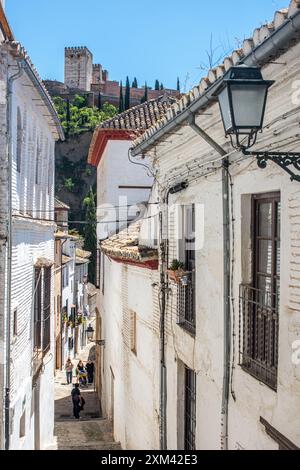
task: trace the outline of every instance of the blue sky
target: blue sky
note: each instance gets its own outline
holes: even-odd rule
[[[204,75],[207,64],[207,51],[210,47],[210,39],[212,35],[216,59],[225,51],[235,48],[239,41],[251,35],[254,29],[272,18],[275,11],[288,5],[290,0],[211,0],[112,0],[6,0],[7,15],[17,40],[21,41],[28,51],[41,76],[45,78],[63,80],[64,46],[85,45],[94,53],[94,63],[100,63],[110,71],[110,79],[125,80],[127,74],[132,80],[135,75],[141,85],[146,80],[151,87],[157,77],[167,87],[175,87],[178,75],[186,92]]]

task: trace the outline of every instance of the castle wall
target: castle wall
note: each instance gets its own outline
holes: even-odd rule
[[[65,48],[65,83],[68,87],[73,88],[78,88],[85,91],[90,91],[93,78],[93,56],[91,52],[85,47],[76,47],[72,48]]]

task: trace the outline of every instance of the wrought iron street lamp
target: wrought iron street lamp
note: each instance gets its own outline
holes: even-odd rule
[[[226,135],[235,136],[236,144],[232,140],[233,144],[239,148],[243,147],[243,143],[241,143],[241,137],[248,139],[246,147],[248,148],[255,144],[258,132],[262,130],[269,86],[273,85],[274,81],[268,81],[263,79],[260,69],[256,67],[248,67],[244,65],[232,67],[224,76],[222,83],[215,93],[218,95],[221,112]]]
[[[94,342],[95,343],[99,346],[105,346],[105,340],[95,340],[93,339],[94,335],[94,330],[90,323],[88,327],[86,330],[87,337],[90,342]]]
[[[260,168],[266,168],[268,161],[272,161],[281,167],[290,175],[292,180],[296,180],[300,182],[300,175],[296,174],[295,170],[300,172],[300,153],[286,152],[250,151],[248,149],[256,143],[258,132],[262,131],[269,88],[275,83],[274,81],[264,80],[261,71],[258,67],[249,67],[245,65],[234,66],[228,70],[215,94],[218,98],[224,127],[226,136],[230,136],[233,147],[240,149],[246,155],[252,155],[256,157]]]

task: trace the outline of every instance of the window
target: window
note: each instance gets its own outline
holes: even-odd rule
[[[196,450],[195,440],[196,422],[196,376],[195,372],[187,367],[185,367],[185,397],[184,402],[185,402],[184,425],[184,450]]]
[[[16,337],[18,334],[18,309],[16,308],[13,313],[13,335]]]
[[[195,333],[196,327],[196,319],[195,284],[196,280],[195,265],[195,205],[182,206],[182,237],[180,251],[180,257],[185,266],[185,269],[187,273],[183,282],[179,283],[178,292],[178,324],[193,334]]]
[[[136,329],[136,325],[137,317],[136,312],[131,311],[130,314],[130,347],[132,352],[136,355],[137,353],[137,346]]]
[[[22,120],[20,108],[18,106],[17,113],[17,147],[16,158],[17,170],[20,174],[21,170],[22,159],[23,143],[23,135]]]
[[[26,412],[25,409],[20,419],[19,433],[19,437],[21,438],[25,437],[26,433]]]
[[[43,301],[43,351],[44,353],[48,352],[50,348],[51,338],[51,275],[52,269],[49,267],[44,269],[44,279],[43,288],[44,286],[43,292],[44,296]]]
[[[41,306],[42,298],[42,284],[41,280],[42,274],[42,268],[35,268],[35,285],[34,308],[34,349],[39,350],[41,349],[42,342],[41,335],[41,322],[42,304]]]
[[[52,271],[51,267],[43,268],[35,268],[35,284],[34,307],[34,351],[41,351],[45,354],[50,348],[50,341],[51,335],[50,331],[51,319],[51,275]]]
[[[279,193],[253,196],[252,205],[252,237],[253,259],[253,279],[251,285],[242,285],[240,293],[241,308],[243,315],[243,351],[241,351],[243,368],[256,378],[275,390],[277,389],[278,345],[280,274],[280,215],[281,209]]]

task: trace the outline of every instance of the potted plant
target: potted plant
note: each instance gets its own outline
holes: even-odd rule
[[[183,263],[176,259],[174,259],[171,265],[167,271],[167,273],[170,279],[175,282],[178,283],[179,283],[181,279],[185,276],[186,276],[186,272],[184,269],[184,263]]]

